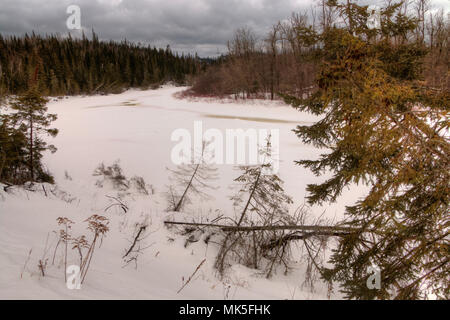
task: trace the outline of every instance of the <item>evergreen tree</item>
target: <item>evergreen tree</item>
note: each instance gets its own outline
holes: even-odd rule
[[[52,180],[50,176],[43,171],[41,163],[42,151],[49,150],[54,153],[57,149],[52,145],[47,145],[47,143],[40,138],[43,133],[54,137],[58,134],[58,129],[49,128],[52,122],[58,118],[55,114],[48,114],[46,105],[48,100],[41,96],[36,86],[34,86],[29,91],[22,95],[16,97],[11,103],[11,107],[15,112],[11,116],[14,125],[26,135],[27,139],[27,158],[29,173],[29,177],[30,181],[40,181],[51,182]]]
[[[260,150],[260,154],[264,159],[262,163],[257,165],[238,167],[243,172],[235,180],[240,186],[238,193],[231,198],[234,202],[234,206],[242,207],[237,226],[239,226],[243,223],[254,223],[260,225],[271,225],[276,221],[282,221],[288,219],[287,215],[288,211],[287,205],[292,203],[292,199],[285,192],[283,188],[283,182],[278,175],[272,172],[272,164],[270,161],[272,154],[270,138],[268,138],[266,146]]]
[[[263,160],[261,164],[246,166],[240,166],[239,168],[242,172],[235,180],[239,185],[239,189],[236,195],[231,198],[234,202],[235,207],[240,209],[239,219],[235,222],[237,227],[245,225],[270,226],[282,224],[290,224],[291,218],[288,214],[289,210],[287,206],[293,203],[291,197],[286,194],[283,188],[283,182],[277,174],[273,173],[273,168],[271,160],[273,156],[269,137],[266,142],[266,146],[260,149],[259,151]],[[228,254],[235,248],[239,246],[241,240],[246,243],[243,234],[237,233],[227,233],[221,245],[221,247],[217,256],[215,266],[222,275],[226,266],[226,259]],[[275,234],[271,232],[264,232],[257,236],[253,234],[253,245],[249,246],[254,248],[255,252],[251,254],[252,265],[256,268],[258,267],[258,261],[264,256],[268,257],[270,250],[264,249],[263,248]],[[277,258],[284,259],[278,255],[271,259],[273,263],[269,267],[267,271],[268,278],[272,273],[273,264]],[[255,245],[257,241],[260,245]]]
[[[445,133],[449,129],[448,112],[450,101],[448,92],[425,87],[420,78],[420,70],[426,51],[417,43],[408,42],[408,37],[415,28],[415,23],[401,13],[400,2],[382,9],[382,25],[380,30],[369,30],[365,24],[365,8],[349,2],[341,5],[336,1],[329,1],[329,5],[337,7],[346,21],[351,21],[348,28],[329,28],[320,34],[317,42],[319,71],[317,75],[315,91],[306,99],[286,97],[287,101],[299,109],[321,115],[323,119],[311,126],[298,126],[295,132],[302,141],[329,150],[316,160],[300,160],[299,164],[311,169],[317,176],[329,170],[333,176],[325,182],[308,186],[310,204],[336,201],[343,189],[351,184],[365,183],[371,188],[368,194],[346,210],[345,224],[359,231],[341,239],[330,260],[333,266],[322,273],[326,280],[337,281],[348,298],[373,299],[408,299],[427,298],[429,293],[444,299],[449,299],[449,269],[450,250],[448,238],[450,222],[448,214],[450,179],[450,145]],[[366,286],[371,265],[376,265],[381,271],[381,288],[377,290]]]
[[[180,212],[185,204],[190,202],[190,196],[196,196],[203,199],[209,199],[209,195],[202,190],[209,189],[216,189],[208,183],[212,180],[216,180],[218,177],[216,168],[207,160],[211,155],[212,151],[208,149],[208,143],[203,142],[201,152],[196,157],[197,159],[191,164],[183,164],[178,166],[176,170],[169,170],[172,175],[171,179],[175,182],[176,186],[170,186],[167,195],[169,202],[171,211]]]
[[[10,118],[6,115],[0,115],[0,181],[4,183],[8,183],[12,184],[24,182],[28,177],[25,173],[27,172],[27,164],[25,160],[27,143],[26,136],[21,130],[16,129],[12,126]]]

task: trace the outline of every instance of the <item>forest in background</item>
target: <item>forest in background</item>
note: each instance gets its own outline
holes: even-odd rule
[[[54,35],[43,37],[34,34],[21,37],[0,37],[0,96],[25,93],[30,87],[30,83],[36,84],[42,94],[48,96],[105,93],[118,93],[129,88],[146,88],[170,81],[180,84],[184,84],[186,80],[186,75],[195,75],[200,71],[202,63],[198,56],[186,55],[179,55],[171,51],[169,47],[162,49],[146,47],[126,41],[120,42],[107,42],[99,41],[97,35],[93,31],[91,40],[84,36],[80,39],[75,39],[69,36],[65,38]]]
[[[0,37],[0,105],[10,106],[12,114],[0,112],[0,181],[7,184],[22,184],[27,181],[53,182],[53,178],[40,161],[45,150],[56,152],[56,147],[45,142],[42,135],[57,136],[57,128],[49,128],[58,116],[47,114],[47,96],[120,93],[130,88],[157,88],[162,84],[169,82],[182,86],[192,77],[199,73],[207,61],[192,55],[179,55],[171,51],[169,46],[165,49],[146,47],[126,41],[120,43],[100,41],[93,30],[91,40],[83,34],[82,39],[65,38],[54,35],[42,37],[35,34],[18,37]]]
[[[292,14],[292,16],[273,25],[265,36],[258,38],[251,28],[245,27],[237,29],[233,37],[228,43],[228,53],[217,60],[196,78],[192,88],[187,94],[199,96],[227,96],[232,95],[237,98],[276,98],[278,93],[294,95],[300,97],[311,92],[314,87],[320,60],[318,60],[323,43],[316,39],[317,34],[327,29],[347,27],[344,15],[356,15],[357,8],[349,1],[345,13],[339,9],[337,1],[321,0],[311,10]],[[389,45],[399,48],[394,55],[391,50],[379,51],[379,58],[389,63],[392,62],[392,68],[401,59],[408,63],[408,55],[414,56],[422,52],[426,53],[420,65],[421,79],[428,86],[438,89],[450,90],[450,84],[448,71],[449,63],[449,53],[448,40],[450,33],[450,18],[443,10],[433,11],[429,0],[418,0],[414,1],[403,1],[397,11],[402,14],[398,21],[393,12],[389,24],[402,23],[402,28]],[[359,13],[365,22],[369,15],[367,11],[368,6],[360,6],[364,12]],[[414,49],[409,52],[401,52],[406,43],[414,45]],[[386,36],[377,35],[369,40],[372,42],[381,42]],[[385,15],[382,19],[389,19]]]

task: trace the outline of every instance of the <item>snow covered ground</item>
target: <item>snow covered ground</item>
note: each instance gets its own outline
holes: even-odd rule
[[[213,128],[221,130],[238,128],[280,129],[280,176],[285,182],[285,191],[294,198],[293,210],[304,202],[305,186],[309,183],[322,181],[325,177],[316,177],[307,170],[294,164],[294,160],[316,157],[321,151],[302,143],[291,130],[298,124],[312,123],[316,118],[278,102],[260,101],[217,101],[176,99],[173,94],[184,89],[167,86],[157,90],[143,91],[131,90],[119,95],[75,97],[49,102],[49,112],[59,114],[55,125],[61,132],[52,142],[59,148],[55,154],[47,154],[43,160],[56,179],[56,186],[47,186],[35,192],[13,189],[10,193],[0,192],[0,299],[56,299],[61,298],[96,299],[326,299],[326,285],[317,282],[314,292],[303,286],[305,265],[301,262],[297,263],[292,273],[286,276],[279,272],[269,280],[255,271],[236,264],[221,281],[214,272],[213,265],[217,249],[214,245],[198,241],[185,247],[185,238],[164,227],[163,221],[167,219],[206,221],[220,214],[235,216],[229,197],[234,193],[229,188],[239,173],[230,165],[219,165],[220,180],[213,183],[220,188],[211,193],[214,199],[189,205],[183,214],[167,214],[164,193],[169,182],[166,167],[174,168],[170,156],[172,148],[177,143],[171,141],[171,133],[176,129],[183,128],[193,131],[194,121],[202,120],[204,129]],[[90,236],[83,221],[93,214],[106,215],[110,220],[110,228],[100,248],[96,248],[89,273],[81,290],[69,290],[64,283],[64,270],[62,250],[58,251],[53,265],[52,258],[59,228],[55,219],[64,216],[75,222],[73,233]],[[91,175],[99,163],[111,164],[118,159],[127,177],[142,176],[154,189],[154,195],[147,196],[131,191],[121,197],[129,209],[125,214],[117,205],[103,211],[116,201],[106,196],[117,196],[117,191],[106,184],[102,189],[95,185],[97,178]],[[135,263],[125,264],[121,256],[129,246],[136,223],[151,221],[145,243],[146,248]],[[365,188],[355,187],[345,192],[337,204],[311,208],[312,214],[318,215],[324,212],[326,217],[340,217],[345,205],[353,204],[363,193]],[[206,257],[205,262],[185,288],[177,294],[182,285]],[[40,275],[38,261],[48,259],[45,278]],[[77,255],[70,250],[69,264],[77,264]],[[331,298],[340,298],[337,293]]]

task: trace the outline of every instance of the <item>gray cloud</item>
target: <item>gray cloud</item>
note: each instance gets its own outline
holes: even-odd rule
[[[63,35],[68,33],[66,26],[66,10],[69,5],[75,4],[81,7],[81,24],[87,35],[93,28],[102,40],[126,40],[163,47],[169,44],[175,51],[197,52],[202,56],[214,55],[224,52],[226,41],[230,39],[235,29],[242,26],[247,26],[253,29],[257,35],[262,36],[270,26],[278,21],[289,17],[291,13],[306,10],[316,2],[312,0],[0,0],[0,33],[8,35],[12,34],[19,35],[33,31],[40,34],[58,33]],[[448,5],[448,0],[434,0],[438,6]],[[71,31],[74,35],[78,32]]]

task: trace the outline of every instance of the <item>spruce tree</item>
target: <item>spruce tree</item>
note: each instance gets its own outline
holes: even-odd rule
[[[0,182],[4,183],[13,184],[24,182],[29,177],[26,175],[27,169],[25,158],[26,156],[26,149],[27,143],[25,134],[20,130],[13,127],[9,116],[5,115],[0,115]]]
[[[381,30],[370,30],[365,24],[365,8],[354,4],[339,5],[338,1],[329,1],[329,5],[337,7],[346,21],[351,21],[350,28],[329,28],[318,35],[317,52],[319,70],[314,91],[305,99],[286,97],[296,108],[323,116],[313,126],[298,126],[294,132],[305,142],[326,150],[318,159],[297,161],[317,175],[330,171],[333,175],[323,183],[307,185],[309,203],[316,204],[336,201],[346,186],[363,183],[371,187],[368,194],[346,209],[344,223],[358,231],[341,239],[331,258],[332,267],[321,271],[326,280],[338,282],[347,298],[372,299],[413,299],[433,297],[449,299],[450,256],[448,207],[450,194],[450,145],[445,133],[449,129],[448,112],[450,101],[448,92],[425,87],[420,78],[422,62],[426,52],[419,44],[408,41],[408,37],[415,27],[414,21],[401,14],[399,3],[383,8]],[[380,270],[381,288],[377,289],[367,285],[370,269],[374,265]]]
[[[258,225],[271,225],[276,221],[288,220],[288,205],[292,204],[292,199],[285,192],[283,186],[283,182],[276,173],[273,173],[273,167],[271,160],[273,156],[271,144],[269,136],[265,147],[260,148],[259,152],[263,159],[261,164],[245,166],[240,166],[241,174],[234,181],[239,183],[239,189],[236,195],[230,198],[234,201],[235,207],[241,207],[240,214],[237,227],[244,223],[254,223]]]
[[[42,152],[48,150],[52,152],[56,152],[56,148],[52,145],[48,145],[41,137],[43,133],[53,137],[57,136],[58,130],[54,128],[49,128],[52,122],[58,118],[55,114],[48,114],[46,105],[48,100],[41,96],[36,86],[34,86],[24,94],[16,97],[11,104],[11,108],[15,111],[11,116],[14,125],[26,135],[27,139],[27,160],[29,172],[29,178],[31,182],[38,181],[51,182],[52,180],[50,176],[43,171],[41,163]]]
[[[235,207],[240,214],[235,223],[237,227],[248,225],[266,226],[287,225],[292,222],[289,212],[289,207],[293,202],[290,196],[285,193],[283,186],[284,183],[274,171],[272,161],[274,156],[269,136],[264,147],[261,147],[259,151],[262,160],[260,164],[241,166],[237,168],[242,172],[234,181],[238,184],[239,188],[237,194],[230,198],[234,201]],[[218,254],[216,259],[215,266],[222,276],[226,266],[227,255],[234,250],[243,247],[253,247],[254,251],[250,254],[251,258],[243,260],[251,260],[253,266],[256,268],[263,255],[268,259],[269,251],[266,245],[275,237],[280,236],[275,232],[268,232],[262,232],[257,235],[253,234],[253,244],[247,246],[248,240],[244,234],[240,233],[227,233],[223,240]],[[267,272],[267,277],[271,276],[274,262],[279,258],[283,261],[283,257],[277,252],[276,256],[271,258],[273,264],[269,264]],[[243,252],[242,256],[247,256]]]
[[[209,183],[218,179],[217,168],[208,160],[212,156],[212,152],[209,148],[209,144],[204,141],[200,152],[195,157],[194,163],[185,163],[177,166],[177,169],[173,170],[167,169],[172,173],[170,178],[175,184],[175,186],[170,186],[167,195],[169,203],[169,210],[176,212],[181,211],[186,204],[191,202],[191,196],[196,196],[203,200],[211,198],[204,190],[207,189],[217,189]]]

